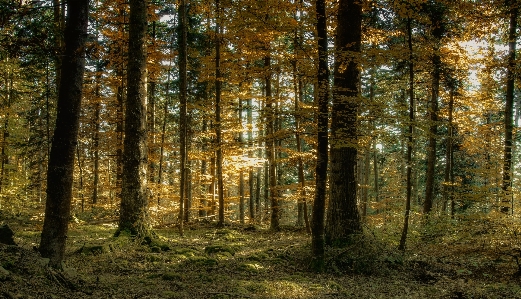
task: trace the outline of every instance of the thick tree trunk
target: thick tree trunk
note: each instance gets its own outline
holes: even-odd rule
[[[72,194],[73,175],[76,143],[79,126],[79,118],[81,107],[82,87],[85,64],[85,59],[84,55],[87,32],[89,2],[85,0],[77,0],[68,2],[68,20],[65,31],[65,50],[61,66],[62,73],[59,92],[56,123],[47,174],[47,198],[43,228],[39,250],[42,256],[50,259],[49,265],[56,268],[61,268],[64,255],[69,222]]]
[[[335,48],[335,69],[333,93],[333,102],[331,132],[332,132],[330,149],[331,169],[330,183],[331,189],[329,206],[326,225],[326,243],[331,244],[341,244],[347,242],[351,235],[362,232],[361,222],[357,204],[357,183],[356,179],[357,151],[358,142],[357,137],[357,119],[360,73],[358,57],[360,53],[361,41],[361,4],[355,0],[340,0],[338,9]]]
[[[324,223],[327,188],[328,148],[328,116],[329,94],[329,76],[327,42],[327,30],[326,5],[324,0],[316,0],[317,29],[318,49],[319,63],[317,73],[318,80],[317,103],[318,108],[317,121],[317,159],[315,172],[316,188],[313,208],[311,229],[312,235],[312,248],[313,260],[312,267],[315,271],[320,272],[324,271],[325,264],[324,257],[325,230]]]
[[[127,231],[139,237],[145,237],[150,235],[150,228],[148,210],[147,177],[146,171],[148,166],[147,159],[148,150],[147,146],[146,97],[147,99],[146,85],[147,71],[146,67],[147,55],[146,44],[147,22],[147,2],[143,0],[130,0],[130,7],[128,61],[126,109],[125,114],[125,129],[123,159],[122,194],[118,232]]]
[[[507,75],[506,97],[505,108],[505,128],[504,151],[503,174],[502,186],[503,196],[501,206],[501,212],[505,213],[509,213],[512,203],[512,192],[511,188],[512,184],[512,167],[513,127],[513,114],[514,92],[514,85],[516,77],[515,71],[516,67],[516,61],[517,21],[519,5],[518,5],[516,0],[508,0],[507,2],[510,18],[509,37],[509,49]]]

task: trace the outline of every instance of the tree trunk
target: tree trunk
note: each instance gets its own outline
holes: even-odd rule
[[[93,139],[93,153],[94,157],[93,166],[93,176],[94,174],[93,183],[93,189],[91,202],[94,206],[98,203],[99,185],[99,146],[100,120],[101,100],[100,96],[101,74],[101,69],[100,62],[97,62],[98,64],[95,77],[96,82],[95,91],[94,116],[94,126]]]
[[[252,101],[251,97],[248,101],[247,113],[248,131],[248,144],[249,148],[248,157],[253,160],[254,154],[253,128],[253,112]],[[253,168],[254,167],[250,166],[248,178],[249,182],[249,215],[251,223],[255,218],[255,208],[254,185],[254,173]]]
[[[445,184],[444,185],[444,197],[443,211],[446,212],[448,203],[452,201],[452,179],[451,175],[452,171],[452,159],[453,151],[452,153],[453,141],[453,117],[454,95],[454,87],[451,86],[449,93],[448,118],[447,130],[446,151],[446,161],[444,177]]]
[[[216,11],[217,15],[216,20],[215,45],[215,70],[216,74],[215,85],[215,100],[216,138],[216,166],[217,176],[219,209],[218,218],[218,226],[223,228],[225,219],[224,214],[225,211],[224,206],[224,196],[223,175],[222,168],[223,164],[222,141],[221,107],[221,84],[220,55],[221,44],[220,37],[220,19],[219,12],[220,14],[219,0],[216,0]]]
[[[184,227],[183,223],[185,220],[185,208],[187,177],[187,119],[187,54],[187,16],[185,0],[181,0],[179,4],[179,62],[179,83],[180,117],[179,125],[180,131],[180,139],[179,143],[180,149],[180,181],[179,192],[180,196],[179,205],[179,229],[180,235],[184,235]]]
[[[239,219],[241,224],[244,224],[245,220],[245,186],[244,171],[241,166],[239,177]],[[244,148],[244,138],[242,130],[242,109],[243,111],[242,99],[239,98],[238,112],[239,128],[240,129],[239,136],[239,148],[242,149]]]
[[[328,65],[326,5],[324,0],[316,0],[316,7],[317,23],[318,55],[319,61],[317,73],[318,82],[317,101],[318,110],[317,119],[317,159],[315,172],[316,188],[313,208],[311,229],[312,235],[312,250],[313,258],[312,267],[315,271],[320,272],[324,271],[325,264],[324,257],[324,245],[325,239],[324,235],[325,231],[324,223],[327,188],[328,148],[328,116],[329,94],[329,70]]]
[[[148,114],[148,129],[150,138],[149,141],[149,161],[148,170],[149,178],[150,182],[155,182],[156,160],[157,152],[156,145],[156,79],[157,75],[154,73],[149,73],[149,87],[148,108],[147,106]],[[151,40],[152,51],[154,51],[156,47],[155,41],[156,37],[156,24],[155,20],[152,24],[152,29]]]
[[[432,73],[431,96],[428,109],[430,123],[428,136],[429,142],[427,152],[426,194],[423,209],[424,214],[428,214],[432,209],[434,201],[434,197],[435,175],[437,138],[438,106],[439,89],[441,72],[441,58],[439,53],[441,40],[444,34],[443,17],[444,12],[442,7],[436,2],[433,3],[430,7],[430,18],[433,27],[432,36],[434,38],[434,42],[432,58]]]
[[[89,8],[87,0],[69,1],[68,8],[69,17],[65,31],[65,50],[61,66],[62,74],[58,98],[56,124],[48,167],[47,180],[47,198],[44,221],[39,250],[42,256],[50,259],[49,266],[56,268],[61,268],[64,255],[70,215],[72,191],[74,163],[81,106],[83,76],[85,67],[85,59],[84,55],[86,40]]]
[[[277,194],[276,190],[277,180],[276,172],[275,145],[274,135],[275,131],[275,110],[273,103],[271,80],[271,58],[268,54],[264,59],[264,66],[267,73],[265,78],[266,102],[265,108],[267,121],[266,136],[266,152],[268,164],[268,174],[269,198],[271,209],[270,228],[273,230],[279,230],[279,207]]]
[[[205,187],[205,183],[202,183],[200,187],[202,191],[201,193],[199,205],[199,217],[206,217],[208,213],[207,212],[207,205],[206,192],[204,191]],[[201,162],[201,176],[203,176],[207,175],[207,160],[203,159]],[[202,131],[205,132],[208,130],[208,126],[207,121],[206,119],[203,120]],[[205,138],[203,145],[203,151],[207,152],[207,141]]]
[[[146,100],[147,96],[146,87],[147,70],[146,66],[147,56],[146,43],[147,21],[147,4],[145,0],[130,0],[130,6],[128,62],[126,107],[125,116],[125,129],[123,159],[122,194],[118,232],[127,231],[139,237],[145,237],[150,235],[150,228],[148,210],[147,177],[146,171],[148,166],[147,159],[148,150],[147,145]]]
[[[503,174],[502,186],[503,196],[501,206],[501,212],[505,213],[509,213],[512,203],[512,177],[512,167],[513,125],[513,113],[514,91],[514,85],[516,77],[516,65],[517,19],[519,7],[516,0],[508,0],[507,3],[510,15],[509,36],[508,35],[509,45],[506,92],[505,113],[505,128],[504,151]]]
[[[412,40],[411,18],[407,18],[407,25],[408,46],[409,52],[409,128],[408,132],[407,155],[407,179],[406,204],[404,222],[401,238],[399,246],[399,250],[405,250],[409,221],[411,205],[412,187],[412,155],[414,138],[413,140],[414,118],[414,70],[413,55]]]
[[[349,241],[351,235],[362,232],[360,217],[357,205],[357,185],[356,176],[357,154],[357,120],[360,74],[358,58],[360,54],[361,40],[361,4],[355,0],[339,0],[335,46],[335,73],[334,77],[330,156],[331,160],[330,192],[330,203],[328,211],[326,226],[326,243],[331,244],[341,244]]]

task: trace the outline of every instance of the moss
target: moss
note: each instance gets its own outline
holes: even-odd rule
[[[209,258],[197,256],[195,256],[188,259],[188,261],[194,265],[201,266],[212,267],[217,265],[218,263],[218,261],[217,260],[213,258]]]
[[[242,263],[244,264],[240,264],[239,269],[246,272],[253,273],[257,273],[264,268],[263,266],[257,263]]]
[[[192,257],[196,255],[197,255],[198,252],[195,250],[188,248],[180,247],[176,247],[178,248],[172,248],[171,252],[176,255],[180,255],[186,257]]]
[[[173,281],[177,281],[182,280],[182,276],[180,274],[173,272],[169,272],[162,274],[161,278],[164,280]]]
[[[232,247],[225,245],[210,245],[206,247],[205,248],[205,252],[208,254],[224,253],[227,252],[232,255],[235,255],[235,251]]]

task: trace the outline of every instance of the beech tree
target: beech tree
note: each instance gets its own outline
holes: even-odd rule
[[[56,121],[48,166],[47,181],[47,197],[44,222],[39,250],[42,256],[50,259],[49,265],[55,268],[61,268],[64,255],[71,207],[73,175],[82,93],[85,61],[84,57],[88,22],[89,0],[76,0],[68,2],[67,21],[64,34],[65,50],[61,63],[61,74],[60,79]]]

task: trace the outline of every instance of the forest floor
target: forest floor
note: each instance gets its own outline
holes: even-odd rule
[[[466,239],[452,233],[415,237],[413,232],[408,249],[405,253],[397,251],[391,238],[383,240],[377,231],[370,231],[343,248],[327,248],[326,273],[318,274],[309,271],[310,253],[310,238],[304,231],[287,228],[279,232],[272,232],[260,226],[234,224],[219,230],[212,223],[188,225],[182,238],[175,228],[156,228],[157,237],[151,244],[142,244],[127,236],[113,237],[116,227],[114,223],[72,223],[68,239],[67,254],[64,271],[59,272],[49,269],[36,251],[41,224],[14,217],[3,222],[8,223],[15,232],[16,246],[0,245],[0,298],[233,298],[478,298],[521,298],[521,281],[515,259],[517,251],[510,246],[502,251],[497,249],[496,239],[490,239],[490,233],[472,234]]]

